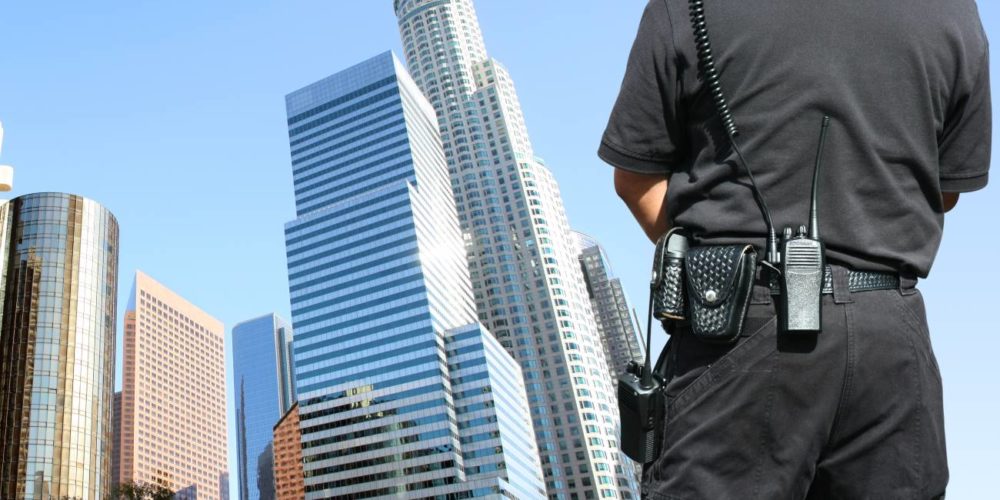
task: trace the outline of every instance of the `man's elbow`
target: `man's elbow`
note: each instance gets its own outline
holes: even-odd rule
[[[628,172],[618,168],[614,169],[614,188],[618,197],[627,203],[629,196],[634,190],[626,177]]]
[[[621,168],[615,168],[614,175],[614,185],[616,194],[630,207],[634,205],[657,183],[663,181],[660,177],[651,175],[635,173]]]
[[[944,212],[948,212],[952,210],[957,204],[959,197],[959,193],[942,192],[943,206]]]

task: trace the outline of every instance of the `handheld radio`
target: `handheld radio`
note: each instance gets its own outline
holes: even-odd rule
[[[621,426],[620,447],[625,454],[640,464],[644,464],[654,461],[659,455],[659,448],[663,438],[662,420],[665,414],[665,397],[662,391],[662,380],[653,373],[650,358],[653,305],[653,290],[662,283],[663,278],[657,266],[654,266],[650,287],[650,295],[646,337],[646,352],[644,366],[632,360],[626,368],[626,373],[618,380],[618,401]],[[658,242],[657,253],[662,252],[668,238],[664,237]]]
[[[781,320],[782,331],[791,333],[798,332],[819,332],[821,328],[821,296],[825,266],[824,245],[819,236],[817,206],[818,184],[823,151],[830,122],[829,116],[824,116],[821,131],[814,171],[809,227],[801,226],[793,236],[791,228],[785,228],[783,235],[781,257],[781,288],[779,316]]]

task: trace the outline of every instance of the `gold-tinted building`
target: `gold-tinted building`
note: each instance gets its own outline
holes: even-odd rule
[[[112,432],[112,407],[114,372],[119,230],[115,217],[98,203],[78,196],[58,193],[41,193],[23,196],[0,204],[0,296],[3,305],[0,320],[0,499],[31,499],[70,498],[99,500],[109,491],[111,479]]]
[[[274,474],[276,500],[300,500],[305,497],[304,480],[301,447],[301,434],[299,424],[298,404],[296,402],[274,427],[273,442]]]
[[[137,272],[132,296],[125,314],[123,358],[120,478],[124,482],[144,482],[160,484],[176,492],[176,499],[223,500],[228,496],[222,482],[228,481],[225,376],[224,328],[222,323],[143,273]]]

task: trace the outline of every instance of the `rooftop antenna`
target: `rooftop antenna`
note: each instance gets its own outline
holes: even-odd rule
[[[13,188],[14,170],[12,166],[0,164],[0,192],[10,192]],[[4,133],[2,122],[0,122],[0,154],[2,152]]]

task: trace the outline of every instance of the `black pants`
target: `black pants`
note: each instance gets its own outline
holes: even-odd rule
[[[922,297],[910,281],[896,290],[848,293],[845,268],[834,267],[835,294],[823,296],[823,332],[815,336],[777,335],[775,309],[766,286],[756,286],[743,336],[734,345],[712,345],[694,339],[684,327],[674,332],[657,365],[672,377],[666,386],[667,406],[663,450],[658,459],[643,469],[644,498],[667,500],[788,499],[942,499],[948,479],[945,445],[940,374],[930,343]]]

